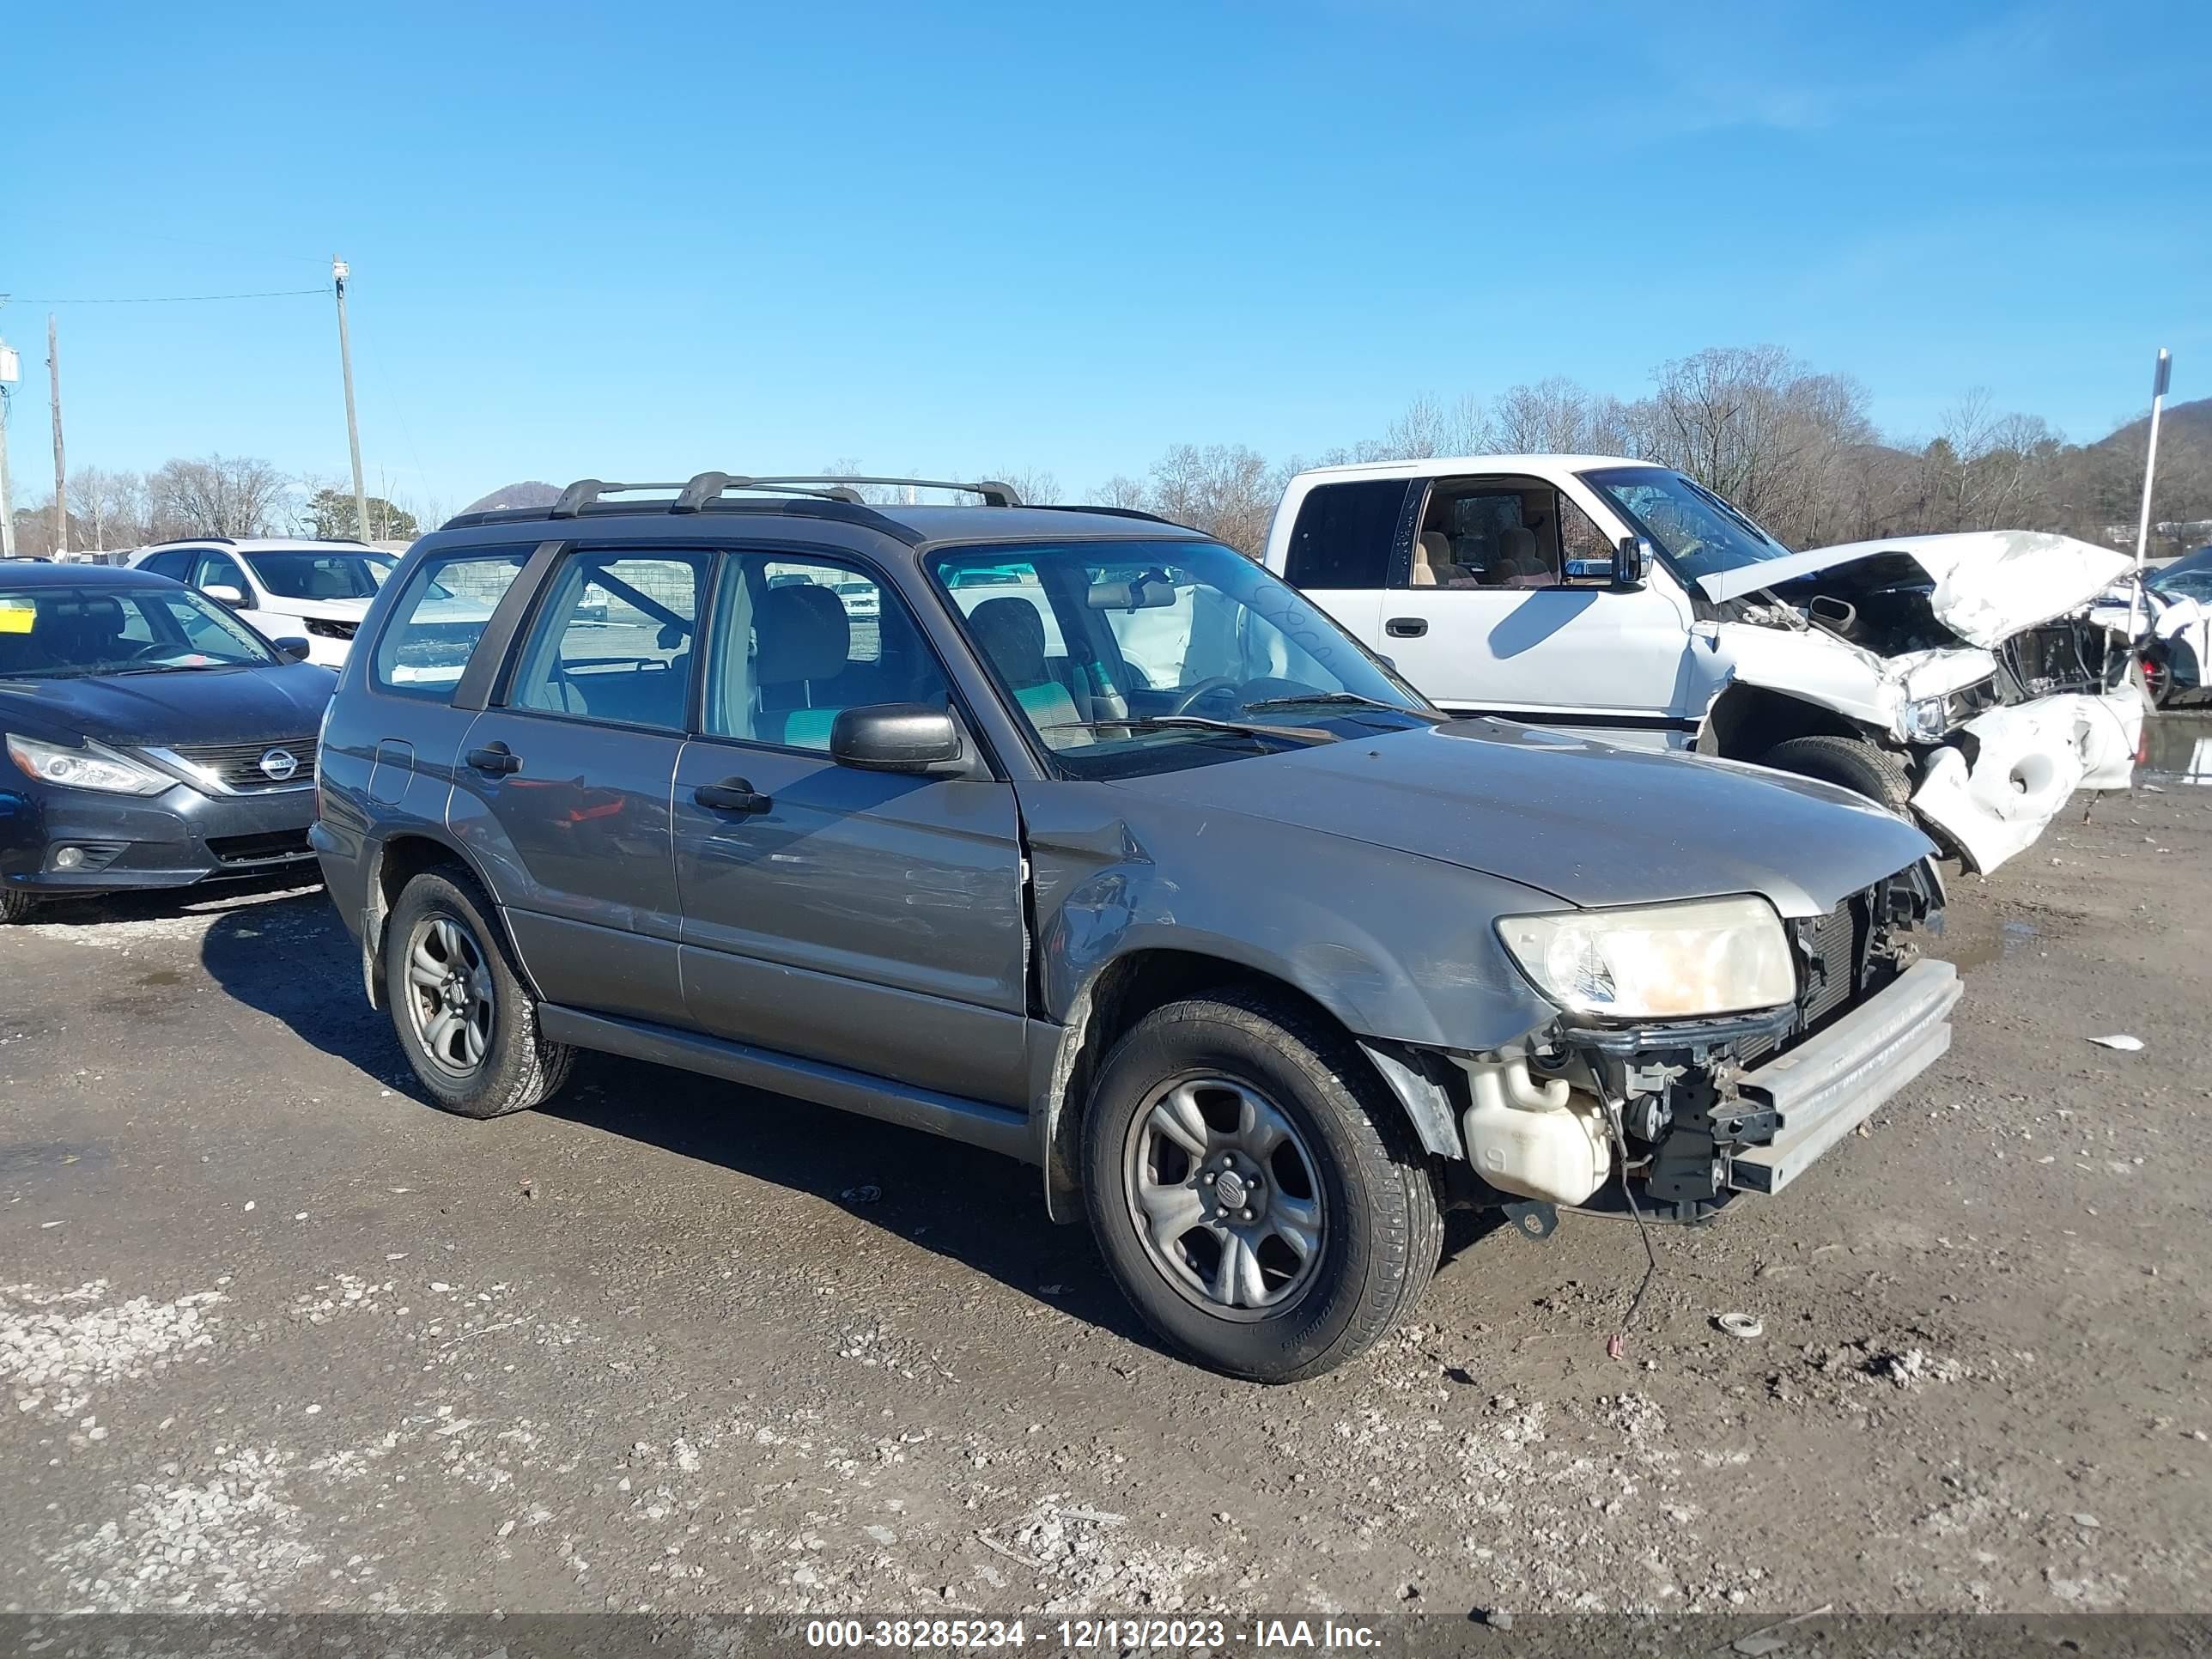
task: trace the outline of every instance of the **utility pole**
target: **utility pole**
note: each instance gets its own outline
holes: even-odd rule
[[[47,329],[49,349],[50,389],[54,467],[53,552],[57,557],[67,550],[68,538],[64,434],[61,406],[56,319],[50,312]]]
[[[20,377],[19,354],[0,339],[0,559],[13,559],[16,552],[7,448],[8,427],[12,404],[12,388]]]
[[[370,538],[351,368],[345,293],[349,270],[346,261],[334,256],[332,262],[344,396],[359,539],[366,543]]]
[[[2136,581],[2130,591],[2127,651],[2134,652],[2138,611],[2142,598],[2142,581],[2153,502],[2153,488],[2162,405],[2170,384],[2171,356],[2169,349],[2162,348],[2158,351],[2154,380],[2154,396],[2149,419],[2145,477],[2141,503],[2135,560]]]

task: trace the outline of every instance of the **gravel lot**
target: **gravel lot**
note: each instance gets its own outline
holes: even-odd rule
[[[1969,969],[1958,1041],[1946,1061],[1784,1196],[1658,1241],[1662,1269],[1620,1362],[1606,1357],[1644,1260],[1626,1224],[1572,1218],[1549,1243],[1468,1228],[1404,1338],[1317,1384],[1265,1392],[1192,1370],[1148,1346],[1079,1231],[1044,1221],[1033,1173],[974,1151],[671,1072],[591,1060],[556,1109],[481,1126],[422,1104],[319,890],[69,906],[0,939],[0,1607],[1031,1611],[1504,1609],[2212,1611],[2212,1243],[2206,948],[2212,911],[2212,791],[2172,784],[2075,814],[1993,880],[1956,879],[1946,953]],[[1714,1328],[1727,1310],[1759,1316],[1757,1341]],[[2145,1046],[2113,1053],[2087,1039],[2121,1031]]]

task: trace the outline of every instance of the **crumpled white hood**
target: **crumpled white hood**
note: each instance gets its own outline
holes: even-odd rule
[[[2082,608],[2132,570],[2132,560],[2125,555],[2066,536],[2028,531],[1988,531],[1893,538],[1814,550],[1779,559],[1746,564],[1700,579],[1700,586],[1714,600],[1723,600],[1883,554],[1904,554],[1920,565],[1935,582],[1930,606],[1936,617],[1967,643],[1988,648],[2014,634]]]

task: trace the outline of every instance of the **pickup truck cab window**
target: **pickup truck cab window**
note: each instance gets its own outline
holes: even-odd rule
[[[1308,493],[1293,530],[1287,556],[1286,580],[1302,590],[1373,590],[1387,585],[1395,540],[1408,491],[1407,481],[1395,478],[1319,485]]]
[[[1692,581],[1748,563],[1789,557],[1792,551],[1726,500],[1675,471],[1648,465],[1588,471],[1579,475],[1613,508],[1656,545],[1683,578]]]
[[[1304,598],[1243,556],[1216,543],[1114,543],[940,553],[931,566],[976,652],[1039,744],[1069,775],[1121,776],[1202,764],[1421,724],[1436,717],[1420,698]]]
[[[1607,556],[1607,540],[1583,510],[1553,487],[1530,480],[1479,478],[1438,481],[1423,507],[1406,580],[1396,586],[1522,590],[1559,586],[1563,558],[1587,559]]]

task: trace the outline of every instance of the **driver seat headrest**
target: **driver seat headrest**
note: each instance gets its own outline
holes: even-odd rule
[[[1024,599],[1003,595],[981,603],[969,617],[971,634],[983,654],[1012,689],[1018,690],[1041,684],[1049,678],[1046,664],[1046,640],[1042,617],[1036,607]]]
[[[768,589],[753,619],[757,646],[753,676],[761,685],[783,685],[833,678],[845,669],[850,656],[850,620],[841,599],[827,586],[810,582]]]

